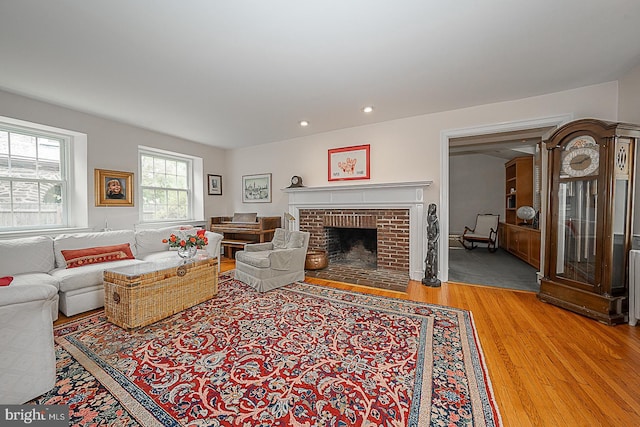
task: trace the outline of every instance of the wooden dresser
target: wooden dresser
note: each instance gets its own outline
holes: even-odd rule
[[[246,243],[258,243],[271,241],[274,235],[275,229],[281,227],[281,217],[257,217],[255,222],[245,222],[233,221],[233,217],[211,217],[209,227],[210,231],[216,232],[222,234],[223,238],[221,242],[223,253],[226,258],[234,259],[234,250],[243,249]]]

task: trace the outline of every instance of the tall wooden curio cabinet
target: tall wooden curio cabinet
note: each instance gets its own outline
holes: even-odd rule
[[[538,296],[541,300],[610,324],[624,323],[628,310],[628,255],[631,244],[634,151],[640,135],[640,126],[620,123],[612,123],[591,119],[583,119],[566,124],[555,131],[545,143],[549,151],[548,176],[548,210],[546,218],[546,236],[544,276]]]

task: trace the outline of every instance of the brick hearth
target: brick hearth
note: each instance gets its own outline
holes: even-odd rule
[[[409,274],[397,271],[380,269],[373,270],[350,266],[337,262],[330,264],[327,268],[320,270],[306,270],[306,276],[346,283],[373,287],[403,292],[405,292],[410,279]]]

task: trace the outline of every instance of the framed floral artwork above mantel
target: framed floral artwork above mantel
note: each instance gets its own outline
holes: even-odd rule
[[[331,149],[328,150],[328,181],[355,180],[370,179],[370,145],[363,145],[339,148]]]
[[[95,206],[99,207],[110,206],[134,207],[133,190],[133,173],[100,169],[94,169],[95,196]]]

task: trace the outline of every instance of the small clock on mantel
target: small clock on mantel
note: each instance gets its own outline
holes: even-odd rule
[[[302,178],[299,176],[294,175],[294,176],[291,177],[291,185],[287,188],[294,188],[303,187]]]
[[[628,255],[631,245],[633,178],[633,161],[636,144],[640,139],[640,126],[620,123],[612,123],[591,119],[581,119],[567,124],[556,130],[545,143],[548,150],[549,181],[547,186],[549,193],[546,220],[544,273],[538,299],[610,324],[623,323],[628,312]]]

